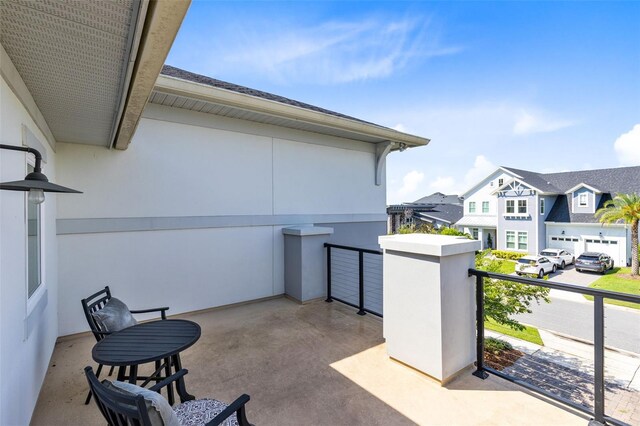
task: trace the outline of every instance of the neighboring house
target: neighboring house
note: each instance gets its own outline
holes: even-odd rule
[[[26,192],[0,191],[0,295],[0,424],[29,424],[57,337],[88,330],[79,300],[107,285],[131,306],[170,305],[174,314],[284,294],[284,227],[299,225],[320,225],[334,229],[329,241],[349,245],[377,247],[377,236],[386,233],[385,157],[390,151],[428,144],[428,140],[292,100],[162,65],[190,2],[97,2],[87,9],[83,2],[43,2],[33,6],[9,0],[2,2],[0,17],[0,143],[38,149],[44,156],[43,172],[55,183],[83,191],[79,194],[47,194],[43,204],[28,203]],[[23,180],[33,157],[20,152],[0,150],[0,182]]]
[[[507,167],[501,167],[464,194],[465,200],[464,217],[455,225],[467,232],[476,233],[486,248],[486,236],[491,234],[495,249],[536,253],[545,248],[564,248],[578,255],[586,251],[597,251],[609,254],[619,266],[629,264],[631,251],[630,230],[623,224],[601,225],[593,214],[617,193],[631,193],[640,191],[640,167],[628,167],[544,174]]]
[[[401,226],[406,226],[416,224],[430,224],[437,228],[453,226],[463,215],[462,199],[456,195],[447,195],[437,192],[410,203],[406,203],[395,205],[391,205],[387,207],[388,222],[387,227],[388,233],[396,233]]]

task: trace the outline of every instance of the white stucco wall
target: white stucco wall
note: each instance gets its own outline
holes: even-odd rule
[[[129,149],[123,152],[82,145],[58,144],[59,183],[85,191],[82,196],[61,200],[58,207],[58,233],[60,253],[60,291],[66,295],[59,303],[60,335],[82,331],[87,328],[78,300],[108,284],[115,294],[132,307],[170,305],[172,314],[278,295],[284,292],[282,227],[307,223],[336,224],[336,239],[348,235],[350,222],[360,229],[385,233],[385,185],[375,186],[374,145],[149,104]]]
[[[26,206],[26,192],[0,191],[0,395],[0,425],[25,425],[29,423],[57,336],[58,329],[56,308],[58,295],[57,268],[57,246],[55,228],[56,199],[67,195],[46,194],[46,201],[42,204],[43,232],[42,245],[42,279],[44,287],[32,297],[33,306],[27,307]],[[0,80],[0,144],[23,145],[23,124],[38,139],[46,151],[47,163],[43,165],[43,171],[51,181],[56,181],[55,162],[57,157],[19,99],[2,76]],[[0,181],[23,180],[26,174],[27,154],[13,151],[0,150]]]

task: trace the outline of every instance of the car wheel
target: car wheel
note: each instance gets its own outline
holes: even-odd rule
[[[566,265],[564,261],[563,260],[560,266],[561,267],[559,268],[564,270]]]
[[[542,269],[540,269],[537,276],[540,280],[541,279],[544,277],[544,270]]]
[[[554,264],[552,268],[552,273],[555,273],[557,270],[557,266]]]
[[[613,269],[614,267],[614,260],[613,262],[612,260],[610,269]]]
[[[582,270],[578,268],[576,268],[577,273],[578,272],[582,272]]]

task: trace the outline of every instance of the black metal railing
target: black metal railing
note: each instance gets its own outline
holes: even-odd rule
[[[640,304],[640,296],[614,292],[567,284],[489,272],[469,268],[469,276],[476,276],[476,301],[477,305],[476,314],[477,339],[476,346],[477,353],[476,368],[473,375],[485,379],[490,373],[567,405],[577,410],[593,416],[594,420],[603,424],[627,425],[625,423],[605,414],[605,331],[604,298]],[[490,367],[484,363],[484,278],[499,279],[527,285],[559,290],[586,295],[593,297],[594,331],[593,345],[594,349],[594,400],[593,409],[589,407],[558,395],[526,381]]]
[[[382,272],[382,251],[348,246],[325,243],[327,251],[327,303],[335,300],[358,309],[358,315],[364,315],[368,313],[382,317],[382,289],[383,285]]]

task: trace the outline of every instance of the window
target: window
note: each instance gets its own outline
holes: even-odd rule
[[[515,232],[513,231],[506,231],[506,245],[507,249],[515,249]]]
[[[528,236],[527,232],[518,232],[518,250],[522,250],[524,251],[528,250]]]
[[[469,213],[475,213],[476,211],[476,202],[469,202]]]
[[[498,181],[498,186],[501,187],[503,185],[504,181],[504,179],[500,178]]]
[[[40,286],[42,282],[41,277],[41,205],[28,201],[28,192],[24,194],[27,199],[27,280],[28,298],[30,298]],[[28,165],[28,173],[34,172],[34,166]]]
[[[479,231],[478,228],[472,228],[472,235],[473,239],[478,240],[478,235]]]
[[[540,214],[543,215],[544,215],[545,211],[545,200],[546,199],[542,198],[540,200]]]
[[[526,214],[527,212],[527,200],[518,200],[518,214]]]
[[[506,212],[509,213],[515,213],[515,201],[513,200],[507,200],[506,203]]]
[[[489,202],[487,201],[483,201],[482,204],[482,213],[489,213]]]
[[[582,207],[586,207],[588,204],[587,194],[586,193],[583,193],[579,194],[579,206]]]

